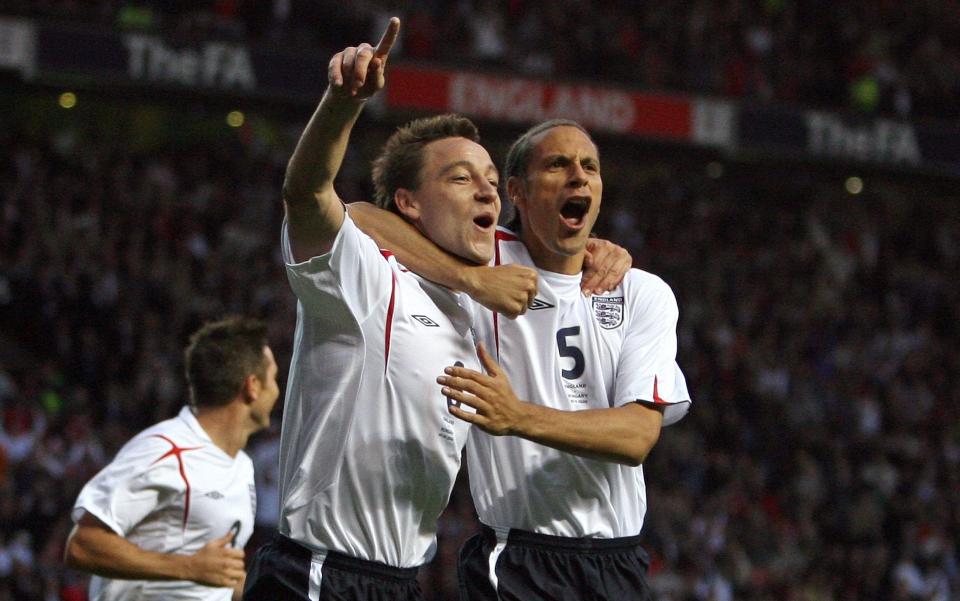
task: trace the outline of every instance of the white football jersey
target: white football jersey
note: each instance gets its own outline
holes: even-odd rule
[[[447,504],[470,425],[449,415],[446,400],[435,380],[447,366],[458,364],[479,369],[466,297],[422,279],[401,267],[390,253],[382,251],[346,217],[329,254],[294,263],[285,223],[283,235],[283,252],[288,278],[298,300],[294,353],[290,369],[283,416],[280,457],[281,491],[280,532],[314,551],[332,550],[398,567],[419,566],[434,554],[437,518]]]
[[[586,298],[580,293],[580,275],[564,275],[538,269],[538,294],[526,314],[512,321],[475,306],[478,335],[499,361],[519,398],[564,411],[617,407],[635,401],[662,406],[666,426],[685,416],[690,403],[684,376],[676,363],[678,307],[671,289],[659,277],[631,268],[620,286],[605,295]],[[514,528],[557,536],[606,538],[638,535],[647,509],[642,468],[584,458],[516,437],[494,437],[475,428],[468,443],[467,454],[472,495],[481,521],[494,528]],[[513,233],[498,229],[495,263],[514,263],[534,267],[526,248]]]
[[[232,530],[236,532],[234,547],[243,549],[252,532],[256,501],[252,461],[242,450],[232,458],[211,440],[189,408],[185,406],[176,417],[156,424],[139,433],[121,448],[114,460],[84,486],[71,513],[75,523],[87,512],[95,516],[120,536],[148,551],[192,555],[210,541],[222,537]],[[93,576],[90,585],[90,601],[179,600],[231,600],[233,589],[210,587],[187,581],[158,581],[118,580]]]

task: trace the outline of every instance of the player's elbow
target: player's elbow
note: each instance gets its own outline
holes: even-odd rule
[[[639,436],[623,437],[616,446],[612,448],[608,446],[605,450],[598,453],[596,457],[606,461],[632,467],[636,467],[642,465],[646,458],[652,446]]]
[[[104,542],[100,538],[100,533],[96,528],[82,523],[75,527],[68,537],[64,552],[64,563],[71,568],[93,573],[98,573],[101,559],[105,554]],[[85,516],[84,521],[90,520],[90,516]]]
[[[643,464],[659,439],[660,431],[660,427],[647,427],[638,432],[633,439],[629,448],[626,454],[626,459],[623,463],[635,467]]]
[[[287,206],[295,207],[308,203],[311,195],[302,186],[298,186],[295,181],[288,176],[284,181],[281,191],[282,199]]]
[[[648,453],[648,450],[637,447],[632,447],[625,453],[624,458],[621,462],[625,465],[632,467],[636,467],[642,465],[645,460]]]
[[[64,563],[71,568],[84,571],[89,571],[92,566],[91,561],[91,554],[74,533],[67,541],[64,553]]]
[[[662,414],[659,408],[649,406],[638,403],[632,403],[622,407],[623,419],[622,425],[629,434],[624,437],[621,463],[635,467],[643,464],[659,439],[662,423]]]
[[[649,419],[649,417],[660,417],[659,412],[649,412],[644,416],[645,418],[634,424],[633,433],[627,446],[623,463],[632,467],[642,465],[647,459],[660,437],[660,419]]]

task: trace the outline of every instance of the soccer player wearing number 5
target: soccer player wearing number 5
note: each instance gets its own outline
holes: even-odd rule
[[[583,599],[649,600],[646,578],[647,556],[638,543],[647,505],[641,464],[659,438],[661,427],[681,419],[691,404],[683,375],[676,363],[678,306],[668,285],[652,274],[632,268],[611,291],[589,297],[581,294],[581,274],[589,235],[599,212],[602,190],[599,153],[588,133],[576,122],[559,120],[537,125],[513,143],[504,168],[508,194],[518,210],[518,228],[497,230],[496,263],[536,266],[539,290],[526,315],[515,320],[478,310],[477,331],[490,352],[482,351],[483,371],[451,366],[437,380],[453,401],[450,413],[476,426],[466,447],[471,490],[484,531],[463,545],[459,568],[462,600]],[[450,257],[431,254],[436,250],[392,223],[375,233],[413,269],[432,279],[456,273],[459,267]]]
[[[484,531],[466,543],[460,555],[462,599],[616,599],[622,601],[652,598],[646,582],[646,555],[638,543],[647,505],[641,464],[658,439],[662,425],[674,423],[685,414],[690,404],[684,377],[676,363],[678,307],[669,285],[650,273],[632,268],[617,287],[602,296],[584,297],[578,287],[587,236],[596,221],[602,194],[599,153],[589,134],[575,122],[558,120],[537,125],[513,143],[506,161],[507,190],[519,213],[519,233],[497,231],[497,260],[537,266],[540,292],[526,316],[513,322],[491,316],[485,335],[503,368],[484,356],[485,374],[453,367],[440,380],[446,392],[477,413],[450,412],[481,427],[486,433],[474,432],[467,450],[472,493]]]
[[[394,18],[376,49],[365,43],[338,53],[329,61],[329,87],[301,137],[289,163],[284,184],[285,219],[281,242],[287,275],[298,302],[296,331],[281,433],[281,514],[278,535],[256,553],[243,598],[249,601],[323,600],[402,601],[422,598],[415,576],[418,566],[431,559],[435,551],[437,520],[448,501],[470,425],[448,414],[448,402],[434,382],[436,372],[451,363],[480,370],[469,315],[459,294],[409,273],[356,227],[333,187],[353,126],[366,100],[382,88],[387,57],[400,25]],[[413,122],[397,131],[388,141],[373,173],[379,204],[402,216],[443,248],[470,263],[485,265],[492,257],[495,225],[500,209],[496,169],[486,150],[478,144],[476,128],[465,118],[447,115]],[[520,273],[528,288],[535,280],[532,270],[512,265],[505,273]]]
[[[245,573],[243,548],[252,533],[256,500],[252,462],[242,450],[251,434],[269,425],[270,413],[279,395],[276,364],[267,342],[265,323],[251,319],[233,318],[205,325],[194,334],[184,356],[191,403],[174,418],[159,423],[138,434],[121,449],[114,460],[83,487],[72,512],[76,525],[66,545],[66,564],[95,574],[90,583],[90,601],[205,600],[223,601],[240,598]]]

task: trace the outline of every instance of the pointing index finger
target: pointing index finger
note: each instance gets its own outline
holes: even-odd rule
[[[398,36],[400,25],[400,21],[398,17],[391,17],[388,26],[380,40],[374,52],[374,57],[386,58],[395,42]]]

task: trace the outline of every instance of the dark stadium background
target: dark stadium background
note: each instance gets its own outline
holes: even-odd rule
[[[644,531],[658,600],[947,600],[960,597],[960,284],[960,3],[953,0],[848,2],[809,0],[744,0],[639,2],[544,0],[395,2],[67,0],[0,0],[0,524],[0,601],[85,600],[86,577],[63,567],[61,557],[72,504],[82,484],[137,430],[173,415],[184,400],[180,353],[187,334],[203,320],[235,312],[266,318],[282,372],[288,363],[295,307],[278,254],[279,192],[286,160],[324,85],[326,60],[343,46],[376,39],[390,14],[402,17],[401,46],[391,61],[386,94],[360,118],[338,187],[348,200],[370,199],[369,162],[393,127],[414,115],[457,109],[477,118],[485,143],[499,162],[512,138],[535,120],[558,115],[580,119],[594,132],[601,150],[605,191],[598,233],[629,248],[638,267],[660,274],[675,290],[680,307],[679,354],[695,403],[686,419],[664,431],[645,468],[650,506]],[[464,479],[441,520],[439,552],[420,578],[428,600],[456,599],[456,548],[477,526]],[[277,428],[254,439],[248,450],[257,463],[262,527],[247,548],[250,557],[274,523]]]

